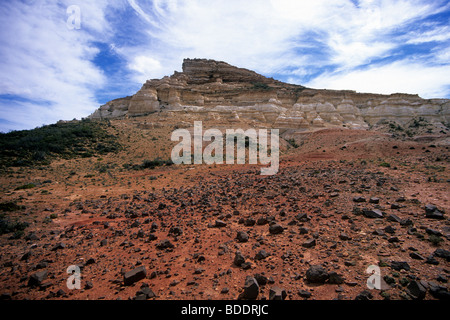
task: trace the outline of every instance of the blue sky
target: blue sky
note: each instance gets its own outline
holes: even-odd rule
[[[316,88],[343,89],[386,94],[400,92],[418,94],[424,98],[450,98],[450,2],[442,0],[264,0],[114,0],[63,0],[14,0],[0,2],[0,121],[0,131],[28,129],[58,121],[86,117],[102,104],[116,98],[134,94],[147,79],[160,78],[180,70],[183,58],[207,58],[225,61],[233,65],[250,69],[279,80]],[[76,5],[80,11],[79,29],[69,28],[73,12],[66,9]]]

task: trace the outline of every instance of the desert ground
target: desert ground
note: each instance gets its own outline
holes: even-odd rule
[[[27,227],[0,235],[0,292],[2,299],[31,299],[110,300],[123,299],[186,300],[220,300],[281,298],[289,300],[420,299],[448,299],[450,268],[449,224],[450,203],[449,146],[446,129],[430,134],[417,132],[412,136],[405,136],[385,129],[357,130],[327,128],[295,135],[295,144],[281,138],[280,171],[274,176],[261,176],[259,165],[162,165],[146,168],[135,168],[146,160],[169,159],[173,144],[169,136],[179,123],[151,116],[110,121],[110,133],[116,136],[122,147],[119,151],[85,158],[54,159],[47,165],[3,168],[0,177],[0,198],[2,219],[11,223],[26,223]],[[382,288],[368,289],[369,266],[379,266]],[[81,287],[70,289],[67,284],[69,266],[79,266]],[[146,123],[160,123],[160,126],[145,126]],[[210,124],[225,127],[228,123]],[[194,124],[187,119],[186,126]]]

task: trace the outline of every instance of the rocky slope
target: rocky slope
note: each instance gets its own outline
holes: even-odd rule
[[[205,119],[244,120],[266,123],[275,128],[284,128],[305,131],[317,128],[330,127],[341,127],[365,129],[384,120],[391,120],[403,125],[420,118],[437,125],[450,123],[450,99],[435,99],[425,100],[416,95],[398,93],[389,95],[359,93],[352,91],[318,90],[285,83],[260,75],[252,71],[232,66],[224,62],[202,59],[185,59],[183,63],[183,72],[176,72],[171,76],[147,81],[134,96],[114,100],[102,106],[89,117],[93,119],[105,119],[140,116],[158,112],[173,116],[182,113]]]

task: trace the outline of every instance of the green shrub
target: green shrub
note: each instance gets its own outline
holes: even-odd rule
[[[389,163],[385,162],[381,162],[379,165],[383,167],[385,167],[390,168],[391,166]]]
[[[21,210],[25,209],[25,206],[21,205],[18,205],[14,202],[2,202],[4,203],[0,203],[0,211],[9,212],[18,211],[16,210]]]
[[[430,235],[428,240],[435,246],[439,246],[440,242],[444,241],[440,236],[436,235]]]
[[[22,190],[31,189],[35,187],[36,187],[36,185],[32,183],[28,183],[28,184],[23,185],[16,188],[15,190]]]
[[[21,236],[23,234],[23,230],[24,230],[30,225],[26,222],[12,222],[2,216],[1,218],[0,216],[0,235],[6,234],[9,233],[17,233]]]
[[[45,165],[49,164],[51,160],[58,157],[67,159],[79,157],[90,157],[96,154],[102,154],[119,151],[120,147],[115,136],[108,134],[107,129],[110,125],[105,122],[99,122],[87,120],[82,121],[62,122],[55,124],[44,126],[31,130],[14,131],[7,133],[0,133],[0,166],[24,166]]]

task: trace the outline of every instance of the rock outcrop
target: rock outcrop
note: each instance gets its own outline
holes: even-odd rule
[[[180,113],[206,117],[207,119],[237,121],[257,121],[276,128],[304,130],[326,127],[341,127],[365,129],[384,120],[392,120],[404,125],[415,118],[421,117],[431,123],[446,124],[450,122],[450,99],[423,99],[416,95],[398,93],[389,95],[358,93],[354,91],[343,91],[312,89],[297,85],[289,84],[265,77],[249,70],[235,67],[224,62],[202,59],[185,59],[183,63],[183,72],[175,72],[172,76],[159,79],[148,80],[134,96],[114,100],[102,106],[89,117],[93,119],[105,119],[140,116],[156,113],[168,116],[175,116]]]

